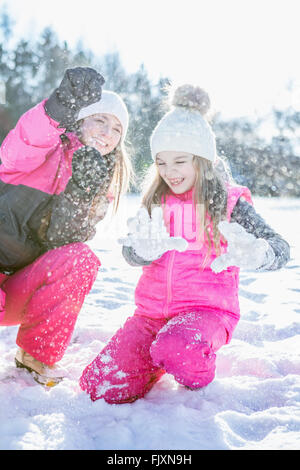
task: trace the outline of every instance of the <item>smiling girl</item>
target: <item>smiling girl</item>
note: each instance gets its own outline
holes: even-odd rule
[[[154,162],[150,181],[143,198],[143,205],[135,218],[129,220],[130,233],[127,238],[122,240],[125,259],[132,265],[144,267],[135,292],[136,309],[134,313],[110,340],[106,346],[83,372],[80,382],[82,389],[89,393],[93,401],[103,397],[108,403],[128,403],[144,396],[165,372],[173,375],[177,382],[190,389],[196,390],[209,384],[215,376],[216,351],[222,346],[229,343],[240,316],[238,297],[239,267],[244,267],[246,257],[248,269],[273,270],[282,267],[289,260],[289,245],[264,222],[254,209],[248,188],[234,184],[216,153],[215,137],[209,124],[204,116],[209,107],[209,96],[200,88],[188,85],[177,88],[173,100],[173,109],[162,118],[151,136],[151,149]]]
[[[194,155],[184,152],[171,152],[165,151],[159,153],[156,158],[156,162],[159,173],[161,177],[172,190],[177,194],[182,194],[195,184],[196,174],[191,163]]]

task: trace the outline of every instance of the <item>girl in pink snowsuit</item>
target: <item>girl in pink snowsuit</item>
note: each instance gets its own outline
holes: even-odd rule
[[[215,375],[216,351],[222,346],[229,343],[240,316],[238,296],[239,266],[247,264],[250,269],[277,269],[285,264],[289,257],[289,245],[273,231],[253,209],[250,191],[245,187],[234,184],[226,175],[221,161],[216,158],[215,138],[211,128],[204,116],[209,106],[209,98],[203,90],[189,86],[183,86],[176,90],[173,101],[174,107],[158,124],[151,137],[151,147],[156,173],[143,199],[144,207],[130,223],[131,233],[123,242],[123,253],[129,264],[143,266],[143,272],[135,292],[136,310],[82,374],[80,385],[90,396],[93,401],[103,397],[108,403],[128,403],[144,396],[165,372],[172,374],[177,382],[191,389],[198,389],[210,383]],[[159,207],[161,207],[164,226],[160,225]],[[222,234],[221,226],[227,236],[227,240]]]
[[[131,167],[123,147],[128,124],[128,113],[123,100],[113,92],[102,91],[103,77],[93,69],[77,67],[67,70],[61,83],[51,96],[28,111],[20,118],[16,126],[6,137],[1,147],[0,184],[0,326],[20,325],[17,337],[18,350],[16,360],[18,367],[24,367],[31,372],[37,381],[44,384],[55,384],[59,373],[53,370],[53,366],[61,359],[70,341],[80,309],[96,278],[100,262],[97,257],[84,242],[94,236],[96,223],[104,217],[110,200],[114,199],[117,207],[120,194],[126,190]]]

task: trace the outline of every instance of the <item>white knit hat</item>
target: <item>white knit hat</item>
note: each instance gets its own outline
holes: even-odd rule
[[[166,114],[159,122],[152,133],[150,140],[151,153],[154,160],[158,153],[164,151],[180,151],[189,153],[204,158],[213,162],[216,160],[216,145],[215,136],[210,125],[204,117],[210,106],[210,102],[208,94],[201,88],[190,85],[182,85],[176,89],[172,101],[173,109]]]
[[[78,121],[92,115],[100,113],[111,114],[118,118],[122,126],[122,134],[121,141],[123,142],[126,136],[127,131],[128,127],[129,117],[126,105],[122,99],[119,95],[113,92],[104,90],[102,93],[101,99],[99,101],[81,109],[78,115],[77,121]]]

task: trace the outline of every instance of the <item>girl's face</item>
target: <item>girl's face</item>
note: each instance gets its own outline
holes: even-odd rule
[[[97,149],[102,155],[106,155],[113,151],[116,148],[120,141],[122,133],[122,126],[119,120],[114,115],[101,113],[86,117],[83,121],[80,129],[81,133],[80,138],[84,145],[88,145]]]
[[[193,155],[189,153],[173,151],[164,151],[157,154],[156,159],[156,165],[159,173],[162,178],[174,193],[181,194],[189,190],[194,186],[196,179],[196,171],[193,164]]]

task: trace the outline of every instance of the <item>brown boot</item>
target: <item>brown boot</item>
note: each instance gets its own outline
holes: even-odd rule
[[[65,374],[55,366],[49,366],[37,360],[24,350],[20,348],[17,352],[15,358],[15,363],[18,368],[23,368],[30,372],[35,381],[39,383],[48,387],[52,387],[56,385],[63,380]]]

